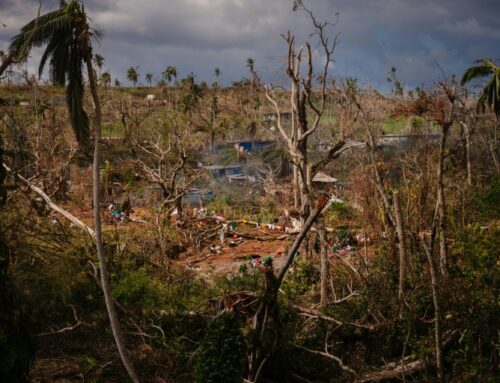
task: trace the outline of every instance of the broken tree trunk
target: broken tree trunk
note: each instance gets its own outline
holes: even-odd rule
[[[415,373],[420,372],[426,369],[427,365],[426,361],[421,359],[413,361],[410,361],[412,357],[407,357],[401,361],[387,364],[385,370],[369,373],[354,381],[357,383],[366,383],[377,382],[390,381],[403,378],[408,375]]]
[[[91,237],[95,237],[95,231],[87,225],[67,211],[53,202],[51,198],[40,188],[32,184],[25,178],[21,174],[16,173],[17,178],[24,182],[30,189],[41,197],[45,202],[49,208],[65,217],[74,224],[79,227],[86,231]],[[7,165],[3,164],[3,166],[7,171],[12,172],[12,171]]]
[[[280,336],[279,319],[278,315],[279,311],[279,307],[277,294],[284,278],[288,270],[291,266],[300,247],[315,221],[328,206],[327,204],[329,200],[325,197],[321,197],[304,224],[301,231],[288,251],[287,259],[276,277],[271,266],[266,272],[266,284],[264,294],[257,312],[254,317],[253,326],[256,336],[252,351],[249,357],[248,376],[247,381],[255,383],[259,381],[262,373],[268,360],[276,350]]]
[[[327,246],[326,244],[327,240],[326,235],[326,231],[322,219],[319,219],[317,226],[320,244],[320,260],[321,264],[320,271],[320,306],[322,307],[326,306],[328,299],[329,275],[329,267]]]
[[[470,124],[464,123],[466,124],[463,124],[465,132],[465,141],[466,157],[467,179],[467,183],[469,187],[472,187],[472,176],[471,155],[471,129],[469,125]]]

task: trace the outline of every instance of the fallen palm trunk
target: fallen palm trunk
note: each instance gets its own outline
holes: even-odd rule
[[[371,373],[365,375],[361,377],[354,382],[359,383],[379,382],[389,380],[397,379],[415,373],[420,372],[426,369],[428,365],[427,361],[422,359],[411,361],[411,357],[407,357],[398,362],[389,363],[384,370]]]
[[[434,367],[436,362],[431,359],[415,359],[415,355],[409,355],[396,362],[392,362],[386,365],[384,369],[379,371],[367,373],[356,380],[355,383],[361,383],[380,382],[384,381],[404,378],[405,376],[424,371],[429,367]],[[451,344],[457,338],[458,330],[453,330],[443,335],[444,340],[442,346],[443,349]]]
[[[94,230],[66,210],[54,203],[48,195],[40,188],[30,183],[28,179],[17,173],[14,174],[30,188],[30,189],[41,197],[46,203],[49,208],[65,217],[74,224],[84,230],[93,238],[95,238],[95,234]],[[7,165],[3,164],[4,168],[9,172],[14,173]]]

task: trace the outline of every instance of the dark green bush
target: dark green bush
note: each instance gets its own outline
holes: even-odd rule
[[[195,382],[204,383],[225,383],[242,382],[242,375],[245,364],[246,352],[246,347],[245,340],[240,328],[241,325],[240,320],[230,313],[226,313],[216,318],[209,324],[200,349],[196,363],[194,373]]]
[[[8,264],[8,248],[0,237],[0,381],[7,383],[21,382],[26,381],[25,377],[29,370],[35,354],[35,346],[29,331],[30,324],[26,314],[19,303],[20,298],[16,292],[15,286],[9,277],[7,272]]]

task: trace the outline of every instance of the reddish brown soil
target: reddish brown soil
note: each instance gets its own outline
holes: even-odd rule
[[[223,247],[218,240],[214,240],[212,245],[221,246],[220,252],[214,252],[209,249],[210,245],[197,252],[193,256],[193,251],[182,254],[180,258],[179,263],[190,269],[194,270],[201,276],[206,277],[213,274],[235,273],[242,264],[246,264],[250,267],[249,255],[258,255],[262,259],[268,256],[272,256],[274,268],[279,268],[284,262],[285,254],[277,255],[278,250],[284,250],[293,240],[295,236],[286,236],[281,232],[275,232],[252,229],[245,228],[242,233],[247,234],[265,239],[266,240],[237,238],[240,244],[235,247],[229,246],[229,242],[235,240],[234,238],[226,238]]]

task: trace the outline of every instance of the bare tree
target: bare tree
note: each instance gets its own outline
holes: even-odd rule
[[[294,9],[300,9],[307,13],[314,26],[314,34],[317,38],[319,48],[324,56],[324,63],[320,71],[321,82],[318,89],[314,88],[313,80],[314,76],[313,55],[313,49],[310,42],[306,40],[305,47],[300,47],[297,52],[295,37],[289,32],[283,36],[288,47],[288,54],[286,72],[291,84],[291,96],[290,101],[293,117],[290,129],[286,129],[282,120],[281,111],[278,100],[278,95],[270,87],[266,87],[266,97],[276,111],[278,131],[285,143],[291,161],[297,169],[298,177],[294,177],[299,184],[300,196],[300,208],[303,221],[307,218],[311,208],[312,188],[312,179],[320,168],[339,156],[344,149],[345,144],[343,131],[339,132],[338,142],[330,149],[324,159],[312,164],[309,158],[308,140],[317,130],[320,124],[321,118],[325,110],[327,97],[327,78],[330,66],[333,61],[333,55],[339,41],[339,36],[337,32],[332,41],[328,35],[329,29],[337,23],[320,22],[311,11],[300,2],[295,2]],[[304,75],[300,72],[303,59],[307,61]],[[313,118],[309,118],[309,112],[312,112]]]
[[[450,129],[456,118],[456,102],[457,98],[456,87],[457,86],[455,78],[453,77],[449,80],[444,80],[440,81],[439,86],[445,95],[448,101],[448,106],[443,105],[436,99],[436,105],[437,109],[434,117],[441,129],[441,137],[439,147],[439,152],[436,179],[437,179],[437,207],[439,215],[439,219],[438,223],[439,227],[439,247],[440,251],[439,266],[442,275],[446,275],[447,265],[447,250],[446,227],[446,209],[444,187],[444,165],[446,157],[447,144],[447,140]]]
[[[150,182],[159,186],[162,192],[162,197],[161,208],[167,210],[168,215],[176,208],[178,216],[182,216],[182,197],[190,186],[198,179],[200,175],[187,166],[188,155],[187,151],[189,143],[188,136],[193,132],[186,127],[182,131],[176,126],[170,134],[162,139],[166,141],[166,145],[161,145],[162,138],[159,134],[154,141],[148,140],[147,143],[135,142],[147,159],[140,159],[136,161],[136,169],[141,174]]]

